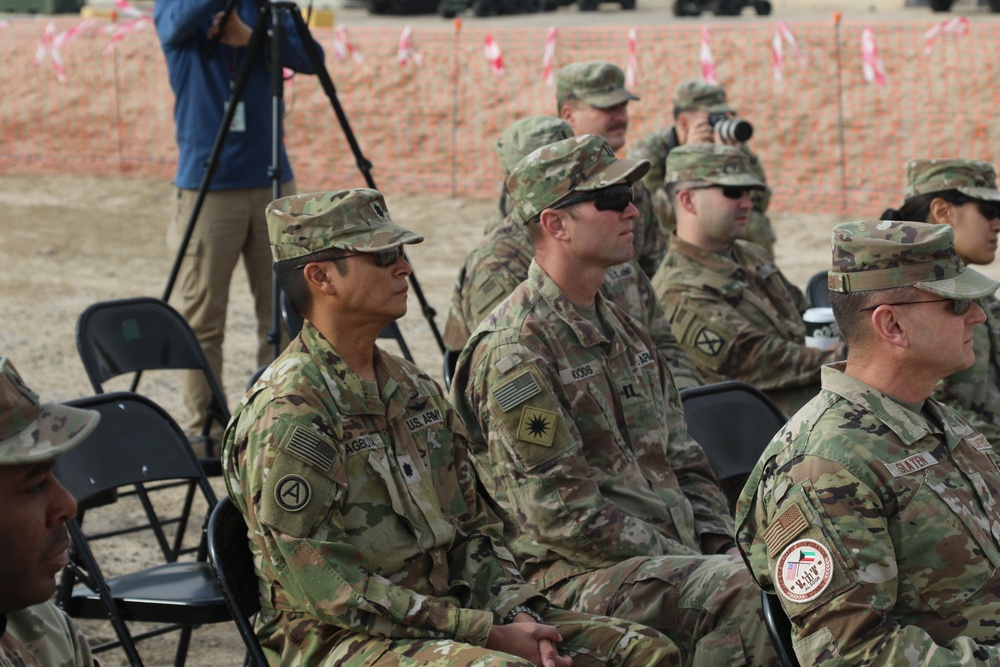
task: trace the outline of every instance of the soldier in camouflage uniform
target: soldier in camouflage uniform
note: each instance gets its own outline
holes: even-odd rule
[[[759,586],[777,597],[792,622],[792,639],[799,664],[820,667],[848,665],[966,666],[1000,664],[1000,503],[1000,461],[988,442],[958,414],[930,396],[938,379],[973,363],[972,330],[985,316],[976,300],[994,293],[999,283],[963,266],[955,251],[951,227],[912,222],[864,221],[839,225],[833,231],[833,258],[829,281],[833,310],[850,347],[847,361],[823,367],[823,391],[791,419],[765,450],[740,498],[737,515],[739,546]]]
[[[670,250],[653,280],[654,290],[671,322],[670,326],[707,381],[740,380],[754,385],[766,392],[786,414],[792,414],[819,391],[819,366],[846,356],[842,345],[831,351],[805,347],[805,326],[801,316],[808,306],[800,290],[791,284],[758,246],[744,240],[745,222],[750,206],[749,190],[763,188],[763,184],[752,175],[747,156],[736,148],[717,144],[697,144],[675,148],[667,158],[667,187],[677,208],[678,226],[670,239]]]
[[[604,137],[614,151],[620,150],[625,145],[629,119],[627,106],[630,100],[638,101],[639,97],[626,89],[624,73],[616,66],[600,60],[569,64],[556,73],[557,102],[558,116],[571,126],[575,135],[594,134]],[[633,242],[635,249],[634,259],[648,276],[652,276],[666,252],[666,233],[654,209],[651,193],[640,181],[633,185],[634,203],[640,214],[636,221]]]
[[[0,667],[90,667],[94,664],[88,643],[71,620],[49,600],[56,588],[55,577],[68,561],[67,550],[70,542],[64,524],[76,515],[76,502],[54,476],[53,467],[56,457],[80,443],[92,432],[100,417],[97,412],[53,404],[40,405],[37,395],[25,386],[9,359],[0,357]]]
[[[961,159],[917,159],[906,164],[907,180],[904,204],[899,210],[890,209],[883,213],[883,220],[911,220],[951,225],[954,231],[956,252],[965,265],[984,265],[992,263],[996,255],[998,234],[1000,230],[1000,194],[996,186],[996,174],[993,166],[986,162]],[[942,380],[935,389],[934,397],[959,412],[1000,451],[1000,300],[991,295],[979,301],[986,314],[986,322],[974,328],[975,363],[967,369],[959,371]]]
[[[474,330],[490,311],[513,291],[527,276],[534,250],[526,226],[508,215],[502,224],[484,237],[469,254],[459,274],[444,330],[445,345],[450,349],[460,351]],[[601,292],[608,300],[616,304],[646,327],[654,343],[664,356],[672,371],[679,389],[702,385],[701,378],[690,357],[681,347],[671,331],[648,278],[634,260],[609,268]],[[536,149],[573,135],[565,121],[546,116],[531,116],[513,123],[501,136],[496,145],[499,162],[506,175],[526,155]]]
[[[451,398],[469,429],[473,462],[485,488],[503,515],[506,542],[525,574],[556,603],[575,609],[638,621],[663,631],[681,647],[685,665],[754,665],[777,664],[762,622],[758,593],[736,555],[728,506],[703,451],[686,432],[679,395],[670,371],[645,330],[599,292],[607,269],[632,256],[631,224],[638,212],[629,202],[629,186],[649,168],[646,161],[618,160],[600,136],[584,135],[545,146],[522,159],[506,180],[520,220],[527,223],[537,251],[527,278],[479,327],[460,356]]]
[[[531,664],[587,666],[677,664],[677,650],[666,638],[638,625],[549,608],[548,600],[522,579],[503,543],[499,523],[477,491],[477,480],[467,458],[464,430],[437,384],[411,364],[374,346],[379,330],[405,313],[409,268],[401,247],[424,239],[393,224],[378,191],[361,189],[301,195],[272,201],[266,212],[276,272],[293,306],[306,317],[303,330],[244,397],[227,430],[223,455],[227,488],[247,520],[261,592],[257,634],[270,663],[283,665],[524,666]]]
[[[671,203],[663,188],[664,182],[666,157],[676,146],[700,143],[723,143],[708,121],[710,115],[721,114],[734,118],[737,111],[728,103],[725,90],[721,87],[703,80],[687,80],[680,83],[675,90],[673,104],[674,126],[655,132],[641,140],[629,154],[629,158],[649,160],[652,168],[642,180],[652,194],[657,215],[668,233],[673,230],[676,223]],[[752,208],[746,225],[747,239],[763,247],[770,258],[774,258],[774,243],[776,238],[767,213],[771,192],[769,188],[754,190],[751,194]],[[765,172],[759,160],[746,143],[735,144],[750,157],[750,170],[754,177],[762,183],[766,183]]]

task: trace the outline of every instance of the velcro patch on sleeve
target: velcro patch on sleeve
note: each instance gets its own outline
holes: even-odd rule
[[[819,597],[833,579],[834,562],[829,551],[824,544],[812,539],[803,539],[791,543],[779,556],[774,574],[775,587],[779,594],[794,603],[807,603]]]
[[[479,286],[471,297],[470,302],[474,313],[478,318],[489,312],[504,294],[504,289],[495,278],[490,277]]]
[[[689,345],[699,352],[707,356],[714,357],[719,355],[725,347],[725,340],[719,333],[707,326],[703,326],[693,327],[685,341]]]
[[[334,446],[313,430],[300,426],[294,426],[285,434],[285,441],[281,446],[285,451],[306,463],[324,472],[329,471],[334,461]]]
[[[516,434],[516,438],[525,442],[546,447],[552,447],[560,416],[555,412],[531,406],[525,406],[522,410],[520,420]]]
[[[527,369],[519,375],[499,386],[492,393],[493,397],[502,411],[506,412],[541,392],[541,388],[535,378]]]
[[[808,528],[809,524],[797,504],[793,504],[774,520],[765,532],[764,538],[769,554],[773,556],[799,534]]]

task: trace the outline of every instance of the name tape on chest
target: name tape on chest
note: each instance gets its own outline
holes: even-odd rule
[[[408,429],[412,433],[421,430],[429,426],[443,422],[443,416],[441,410],[434,408],[413,416],[406,419],[405,423]]]
[[[526,371],[505,383],[492,392],[493,397],[502,411],[507,412],[517,405],[540,393],[541,388],[530,371]]]
[[[984,435],[978,433],[967,439],[973,448],[979,451],[987,451],[992,449],[992,446]]]
[[[640,368],[654,363],[654,355],[644,348],[635,355],[635,362],[637,367]]]
[[[612,267],[606,271],[606,277],[605,282],[617,282],[623,280],[632,278],[635,274],[634,270],[631,264],[624,264]]]
[[[565,384],[569,384],[590,378],[601,372],[601,365],[596,362],[591,362],[574,368],[564,369],[559,372],[560,380]]]
[[[819,597],[832,581],[834,566],[829,550],[820,542],[810,539],[802,539],[792,543],[783,551],[777,561],[774,577],[776,591],[790,601],[797,603],[806,603]]]
[[[379,448],[381,443],[370,436],[366,434],[354,438],[346,443],[345,448],[347,455],[352,455],[369,450]]]
[[[929,453],[919,453],[895,462],[883,462],[888,471],[895,477],[899,477],[911,474],[937,464],[938,460]]]

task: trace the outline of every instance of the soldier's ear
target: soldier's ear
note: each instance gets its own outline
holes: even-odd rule
[[[570,217],[563,211],[552,209],[544,209],[541,213],[540,218],[538,223],[542,230],[544,236],[551,237],[561,240],[566,240],[569,236],[565,221]]]
[[[908,326],[898,318],[901,310],[891,306],[885,306],[874,309],[870,314],[872,327],[875,334],[885,342],[900,348],[909,347],[908,334]]]
[[[333,262],[312,262],[305,265],[303,269],[303,276],[311,291],[317,291],[323,294],[330,295],[336,294],[337,290],[333,275],[340,276],[339,272]]]
[[[932,219],[928,222],[953,225],[953,206],[940,197],[936,197],[929,203],[929,209]]]
[[[692,215],[697,215],[697,209],[694,202],[693,190],[687,189],[682,189],[677,191],[674,200],[674,208],[677,209],[681,208]]]

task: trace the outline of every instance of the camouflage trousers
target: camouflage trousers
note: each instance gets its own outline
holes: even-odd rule
[[[602,614],[645,624],[663,632],[682,650],[684,667],[708,667],[764,665],[776,667],[780,664],[763,622],[759,590],[752,581],[744,564],[738,556],[658,556],[633,558],[611,567],[578,575],[543,591],[553,604],[587,613]]]
[[[339,634],[334,645],[324,647],[322,642],[311,644],[311,655],[287,655],[295,649],[288,644],[284,655],[277,656],[272,653],[268,657],[271,664],[331,667],[463,667],[533,667],[532,663],[516,656],[448,639],[404,639],[355,634]],[[600,617],[552,608],[544,620],[557,628],[563,640],[558,646],[560,654],[572,657],[574,667],[625,667],[680,666],[680,653],[676,646],[663,635],[647,627],[618,619]]]

